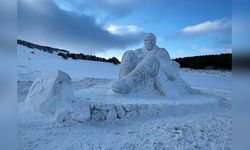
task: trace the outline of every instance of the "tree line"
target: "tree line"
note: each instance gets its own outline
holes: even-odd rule
[[[116,64],[120,64],[120,61],[115,57],[110,58],[108,59],[100,57],[98,57],[94,55],[87,55],[80,53],[79,54],[73,53],[60,53],[62,52],[58,53],[58,56],[60,56],[64,58],[65,59],[71,58],[74,59],[87,60],[98,61],[103,62],[107,62],[112,63],[118,65]]]
[[[232,68],[232,53],[226,53],[222,54],[217,54],[200,56],[196,56],[188,57],[179,58],[173,59],[179,63],[181,68],[186,68],[203,69],[227,69],[231,70]]]
[[[115,57],[110,58],[106,59],[106,58],[99,57],[92,55],[87,55],[80,53],[79,54],[75,53],[71,53],[67,50],[63,49],[55,48],[47,46],[43,46],[36,44],[23,40],[18,39],[16,43],[27,47],[32,49],[34,48],[45,52],[52,53],[54,52],[57,53],[58,56],[60,56],[65,59],[72,58],[72,59],[87,60],[95,61],[106,62],[116,64],[120,64],[120,61]]]
[[[17,44],[19,44],[27,47],[33,49],[33,48],[46,52],[51,53],[55,52],[59,53],[57,52],[69,53],[69,51],[63,49],[55,48],[47,46],[43,46],[36,44],[26,41],[18,39],[17,42]]]

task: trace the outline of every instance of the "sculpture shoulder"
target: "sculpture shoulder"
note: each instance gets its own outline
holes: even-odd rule
[[[136,55],[139,55],[143,53],[143,49],[141,48],[133,50],[135,51]]]
[[[164,48],[159,48],[157,55],[160,57],[165,58],[166,57],[170,58],[168,51]]]

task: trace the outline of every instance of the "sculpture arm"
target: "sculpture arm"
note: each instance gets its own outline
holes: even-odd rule
[[[162,48],[158,54],[159,58],[160,58],[161,66],[161,67],[166,75],[172,80],[176,79],[178,73],[177,66],[173,64],[173,62],[170,57],[166,49]]]

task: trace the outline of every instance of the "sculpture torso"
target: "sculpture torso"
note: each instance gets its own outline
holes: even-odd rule
[[[171,60],[167,51],[165,48],[160,48],[157,46],[155,46],[154,49],[150,50],[150,51],[145,48],[145,47],[138,49],[135,50],[135,52],[138,58],[138,61],[141,62],[146,56],[151,55],[155,55],[159,60],[160,62],[162,58],[163,59],[168,62],[171,63],[171,61],[169,60]]]

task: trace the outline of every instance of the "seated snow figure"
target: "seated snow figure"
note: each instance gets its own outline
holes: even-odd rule
[[[125,94],[130,92],[131,90],[135,89],[139,86],[145,86],[149,85],[160,95],[166,95],[167,90],[171,90],[172,89],[167,89],[166,85],[165,85],[167,81],[171,81],[178,80],[177,84],[181,84],[181,87],[188,87],[188,85],[180,78],[179,73],[179,64],[176,62],[171,60],[167,50],[163,48],[159,48],[156,44],[156,37],[153,33],[148,33],[144,38],[144,43],[145,47],[139,49],[126,51],[122,57],[122,61],[120,67],[119,80],[113,82],[111,85],[113,91],[119,93]]]

